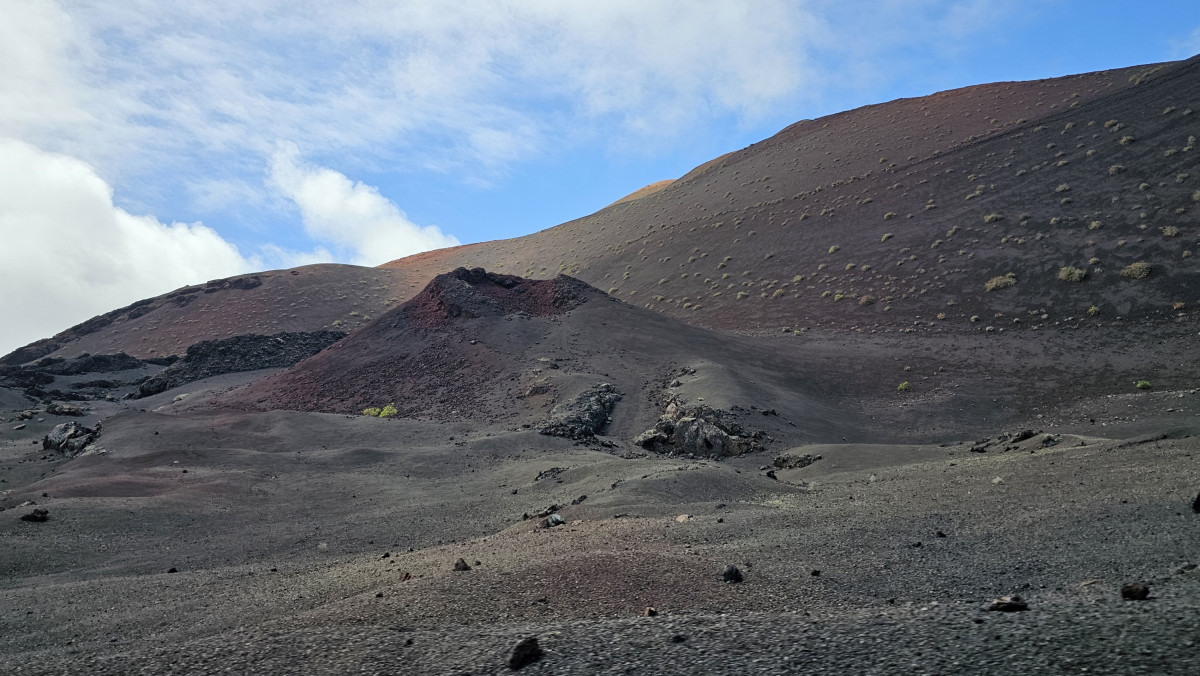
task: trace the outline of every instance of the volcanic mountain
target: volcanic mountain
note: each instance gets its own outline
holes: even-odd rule
[[[776,345],[763,345],[696,327],[620,301],[566,274],[543,281],[461,267],[433,279],[422,292],[331,347],[285,371],[264,378],[221,399],[220,404],[255,410],[285,410],[354,413],[391,406],[398,417],[477,421],[538,428],[555,408],[608,384],[620,397],[606,432],[629,440],[653,425],[668,406],[701,403],[726,413],[772,408],[771,416],[757,415],[752,427],[767,431],[780,444],[834,439],[848,434],[860,440],[878,436],[864,418],[838,408],[835,402],[868,393],[862,383],[823,381],[813,376],[820,369],[818,358],[795,351],[781,359]]]
[[[537,279],[567,273],[628,302],[700,326],[740,331],[816,328],[960,332],[1110,323],[1121,319],[1172,320],[1200,304],[1196,262],[1200,192],[1194,109],[1200,108],[1200,57],[1182,61],[1029,82],[989,84],[876,105],[794,124],[769,139],[713,160],[676,180],[648,186],[592,215],[523,237],[451,248],[404,258],[374,269],[326,265],[265,273],[189,287],[109,313],[8,356],[6,363],[23,363],[44,356],[124,352],[140,358],[181,354],[191,343],[238,334],[353,329],[420,291],[433,276],[458,267],[475,267]]]

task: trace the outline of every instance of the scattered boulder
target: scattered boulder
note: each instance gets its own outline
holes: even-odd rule
[[[744,581],[744,576],[737,566],[731,564],[726,566],[722,574],[723,580],[727,583],[740,583]]]
[[[38,411],[30,410],[25,410],[17,413],[17,420],[29,420],[35,417]]]
[[[470,565],[463,558],[459,558],[454,564],[453,570],[461,572],[465,571],[469,571],[472,569]]]
[[[774,457],[773,464],[776,469],[793,469],[806,467],[821,459],[822,455],[816,455],[806,454],[800,455],[787,453]]]
[[[762,437],[762,432],[748,433],[732,418],[732,414],[703,405],[684,407],[671,403],[654,427],[637,436],[633,441],[637,445],[657,453],[672,453],[717,458],[734,456],[763,449],[757,440]]]
[[[652,606],[648,606],[644,608],[641,614],[642,617],[654,617],[658,615],[657,609]]]
[[[544,656],[544,652],[540,647],[536,637],[527,637],[518,642],[511,650],[506,662],[508,667],[512,670],[519,670],[528,665],[538,661]]]
[[[1010,441],[1013,443],[1018,443],[1029,439],[1035,436],[1036,433],[1030,429],[1015,432],[1011,437]]]
[[[622,396],[611,383],[602,383],[569,401],[558,404],[552,410],[549,418],[538,431],[543,435],[556,436],[574,439],[584,439],[593,437],[603,429],[608,422],[612,409]]]
[[[51,450],[62,453],[68,457],[73,457],[79,454],[85,447],[96,439],[99,433],[97,429],[87,428],[73,421],[56,425],[43,439],[43,450]]]
[[[26,428],[26,424],[24,422],[13,427],[12,430],[17,431],[18,431],[22,430]]]
[[[44,522],[48,521],[48,510],[44,508],[38,508],[20,517],[21,521],[34,522]]]
[[[1141,582],[1131,582],[1123,585],[1120,590],[1122,598],[1129,600],[1145,600],[1149,598],[1150,592],[1149,585]]]
[[[46,412],[53,415],[81,417],[87,414],[83,409],[77,406],[65,404],[51,403],[46,408]]]
[[[1194,513],[1200,514],[1200,494],[1199,492],[1192,502],[1192,509]]]
[[[540,520],[537,525],[538,528],[551,528],[565,524],[565,520],[557,513],[553,513]]]
[[[992,601],[990,605],[986,608],[988,611],[1011,612],[1027,611],[1029,609],[1028,604],[1023,598],[1017,595],[1000,597]]]

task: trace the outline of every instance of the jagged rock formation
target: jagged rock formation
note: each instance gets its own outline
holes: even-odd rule
[[[657,453],[689,455],[717,458],[733,456],[763,449],[759,441],[762,433],[748,432],[727,413],[704,405],[682,406],[672,403],[654,427],[637,436],[633,443]]]
[[[569,401],[558,404],[551,412],[550,417],[539,430],[541,434],[577,439],[589,438],[601,432],[610,419],[610,415],[614,406],[623,397],[612,384],[604,383],[584,392]]]

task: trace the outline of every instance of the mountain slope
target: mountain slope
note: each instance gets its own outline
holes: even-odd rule
[[[1107,322],[1117,317],[1171,318],[1200,304],[1196,262],[1200,191],[1194,108],[1200,108],[1200,58],[1184,61],[1030,82],[984,85],[870,106],[792,125],[770,139],[713,160],[675,181],[647,187],[589,216],[520,238],[467,245],[403,258],[374,269],[326,265],[252,275],[252,289],[228,279],[178,291],[102,316],[5,358],[10,364],[51,356],[124,351],[139,358],[181,353],[193,342],[253,332],[353,329],[418,292],[434,276],[458,267],[475,267],[537,279],[567,273],[633,304],[701,326],[730,330],[831,327],[865,330],[978,330]],[[1126,280],[1120,273],[1135,262],[1149,265],[1146,278]],[[987,291],[990,279],[1015,279],[1015,284]]]

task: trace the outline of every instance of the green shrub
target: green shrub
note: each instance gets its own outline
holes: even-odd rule
[[[1014,286],[1018,281],[1014,273],[1010,272],[1003,276],[994,277],[988,280],[985,285],[985,291],[989,292]]]
[[[370,407],[363,410],[362,414],[366,416],[378,417],[380,414],[382,409],[378,407]]]
[[[1180,229],[1175,226],[1165,226],[1159,229],[1163,237],[1168,238],[1172,238],[1176,237],[1180,235]]]
[[[908,381],[904,381],[897,386],[897,391],[904,392],[909,390],[910,386]]]
[[[1080,282],[1084,280],[1087,274],[1085,270],[1069,266],[1065,266],[1060,268],[1057,276],[1059,280],[1070,282]]]
[[[830,254],[832,254],[838,251],[840,247],[836,245],[834,245],[829,247],[828,252]]]
[[[1149,276],[1151,271],[1151,265],[1142,261],[1138,261],[1128,266],[1121,271],[1120,276],[1123,279],[1143,279]]]
[[[883,219],[885,220],[889,220],[895,218],[897,214],[894,212],[888,212],[884,214]]]
[[[1146,380],[1138,380],[1135,385],[1137,389],[1146,390],[1151,389],[1151,383]]]
[[[989,213],[984,218],[984,223],[989,224],[1003,219],[1003,215],[996,213]]]
[[[397,416],[398,410],[394,404],[395,403],[389,403],[379,412],[378,417],[385,418]]]
[[[883,234],[880,241],[882,242],[886,241],[892,237],[893,235],[890,233],[887,233]],[[1195,194],[1200,195],[1200,191],[1199,191]],[[1197,201],[1200,201],[1200,198],[1198,198]]]

